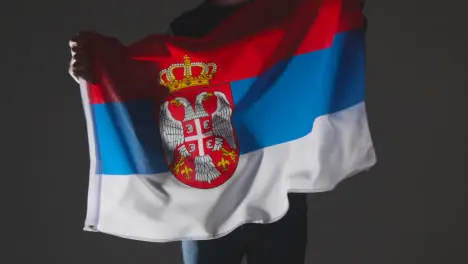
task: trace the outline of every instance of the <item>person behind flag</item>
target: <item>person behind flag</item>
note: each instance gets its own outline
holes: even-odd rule
[[[192,240],[182,241],[183,260],[185,264],[239,264],[245,255],[249,264],[301,264],[305,262],[305,255],[307,239],[307,207],[306,194],[292,193],[288,195],[289,209],[283,217],[274,223],[266,224],[247,223],[226,235],[217,239],[196,241]],[[211,32],[223,21],[238,9],[248,4],[250,0],[206,0],[195,8],[182,14],[170,24],[170,34],[194,38],[201,38]],[[109,38],[94,32],[82,32],[70,40],[70,44],[72,56],[70,63],[69,72],[76,81],[80,78],[93,83],[94,79],[89,68],[91,58],[87,56],[88,48],[93,44],[93,39]]]

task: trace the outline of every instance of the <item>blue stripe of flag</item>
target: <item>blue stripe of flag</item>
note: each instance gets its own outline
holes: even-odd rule
[[[237,133],[242,154],[301,138],[311,131],[315,118],[322,115],[340,111],[363,101],[365,96],[365,73],[364,34],[363,30],[353,30],[336,35],[333,44],[330,48],[296,56],[287,61],[282,61],[267,72],[257,77],[231,83],[235,107],[233,122]],[[92,106],[95,120],[97,146],[99,150],[103,174],[117,175],[148,174],[160,173],[168,171],[162,157],[160,137],[155,114],[157,110],[151,100],[141,100],[132,102],[100,104]]]

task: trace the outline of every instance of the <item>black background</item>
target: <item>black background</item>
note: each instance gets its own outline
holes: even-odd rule
[[[468,86],[468,2],[459,0],[368,0],[365,11],[369,20],[367,41],[368,59],[368,104],[369,118],[379,161],[371,171],[349,179],[331,193],[310,196],[308,263],[327,264],[406,264],[423,263],[468,264],[466,201],[468,115],[466,90]],[[78,30],[89,29],[120,38],[126,44],[152,33],[165,31],[170,20],[181,12],[196,5],[199,1],[179,0],[141,0],[137,1],[85,0],[77,1],[18,0],[2,2],[1,11],[1,134],[2,238],[1,263],[37,263],[41,262],[67,264],[122,263],[181,263],[179,243],[157,244],[133,241],[81,231],[85,216],[89,160],[85,124],[78,86],[67,74],[69,56],[68,39]]]

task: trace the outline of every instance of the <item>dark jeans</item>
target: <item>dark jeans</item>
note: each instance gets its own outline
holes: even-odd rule
[[[289,200],[290,206],[286,215],[277,222],[269,224],[247,224],[240,227],[226,236],[214,240],[196,241],[186,241],[182,242],[183,255],[185,264],[240,264],[243,257],[245,254],[249,264],[304,264],[306,244],[307,240],[307,206],[305,194],[289,194]]]

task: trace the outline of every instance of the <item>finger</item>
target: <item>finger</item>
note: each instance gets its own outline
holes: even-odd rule
[[[78,44],[77,40],[69,40],[69,47],[72,48],[79,46],[78,45]]]
[[[83,38],[81,39],[73,39],[69,41],[69,47],[73,49],[74,48],[80,47],[81,48],[85,46],[90,42],[89,39]]]
[[[93,82],[94,84],[94,78],[93,80],[89,65],[86,63],[82,63],[81,61],[77,61],[73,59],[72,59],[70,63],[69,69],[69,73],[75,78],[79,78],[80,77],[90,82]]]
[[[88,63],[84,63],[80,61],[78,61],[72,60],[70,64],[69,65],[70,68],[74,70],[83,71],[89,72],[90,70],[89,64]]]
[[[72,57],[76,57],[77,55],[78,54],[83,53],[83,48],[82,48],[78,46],[74,46],[76,47],[71,47],[70,51],[72,56]]]
[[[89,56],[87,53],[80,49],[77,49],[75,52],[72,48],[71,53],[71,58],[70,65],[78,63],[82,65],[89,65]]]
[[[97,33],[89,31],[82,31],[80,32],[79,32],[69,40],[69,46],[72,48],[78,46],[82,46],[87,44],[90,40],[92,38],[98,35]]]
[[[71,49],[72,52],[77,53],[84,51],[84,48],[82,46],[76,45],[74,46],[72,46]]]
[[[90,82],[94,82],[93,81],[91,77],[91,74],[86,70],[82,68],[77,68],[72,67],[69,69],[69,73],[75,80],[79,80],[77,79],[82,78]]]
[[[83,73],[79,71],[78,71],[72,67],[70,66],[68,71],[71,77],[73,77],[73,79],[77,82],[79,82],[79,77],[80,79]]]
[[[75,46],[70,49],[71,55],[71,57],[78,61],[82,61],[86,63],[89,59],[89,52],[87,48],[80,46]]]
[[[79,63],[84,65],[88,65],[89,64],[89,60],[87,54],[83,53],[84,52],[80,52],[74,53],[72,51],[72,60],[73,60]]]

